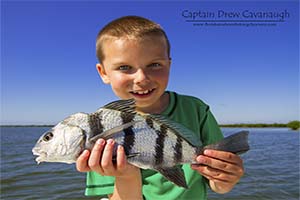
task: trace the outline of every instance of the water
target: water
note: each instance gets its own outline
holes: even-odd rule
[[[22,199],[98,199],[84,196],[85,180],[85,174],[77,172],[74,165],[61,164],[55,163],[44,163],[37,165],[32,154],[31,150],[39,136],[49,128],[45,127],[27,127],[25,128],[1,127],[1,199],[13,200]],[[299,200],[299,132],[286,129],[267,129],[249,129],[250,133],[249,141],[251,146],[251,150],[242,156],[244,161],[246,173],[237,186],[230,192],[224,195],[221,195],[209,192],[209,199],[251,200],[256,199],[260,200],[277,199]],[[225,135],[231,134],[237,131],[237,129],[229,128],[223,129]]]
[[[240,200],[244,199],[251,200],[253,199],[258,200],[278,199],[299,200],[299,133],[300,132],[282,128],[266,128],[262,129],[247,129],[250,131],[249,140],[251,150],[242,156],[246,173],[245,175],[234,189],[226,195],[220,195],[209,192],[209,198],[211,200],[217,199]],[[225,136],[236,131],[236,129],[223,129]]]

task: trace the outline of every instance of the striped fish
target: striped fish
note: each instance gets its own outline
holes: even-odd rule
[[[43,162],[52,162],[75,163],[77,158],[84,149],[91,149],[95,143],[99,138],[107,139],[114,138],[116,145],[116,149],[119,144],[124,146],[128,162],[142,169],[151,169],[160,172],[165,178],[181,187],[188,188],[183,172],[179,165],[188,163],[191,164],[195,163],[196,156],[202,154],[204,150],[208,148],[236,153],[242,153],[249,150],[248,139],[248,131],[243,131],[228,137],[217,143],[203,147],[202,143],[197,138],[193,132],[183,126],[160,115],[144,114],[136,112],[134,100],[120,100],[108,104],[95,112],[90,114],[82,113],[77,113],[70,116],[42,135],[33,149],[33,154],[39,156],[35,159],[38,163]]]

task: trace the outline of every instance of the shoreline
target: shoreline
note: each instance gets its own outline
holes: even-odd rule
[[[53,127],[56,125],[0,125],[0,127]]]
[[[232,128],[236,127],[255,128],[288,128],[287,124],[276,123],[272,124],[249,124],[240,123],[236,124],[219,124],[220,127],[228,128],[226,127]],[[0,127],[53,127],[56,125],[50,125],[47,124],[43,125],[0,125]]]
[[[289,128],[293,130],[299,130],[300,128],[300,121],[296,120],[285,123],[243,123],[225,124],[220,124],[218,125],[222,128],[230,127],[228,128]],[[13,125],[13,124],[11,125],[0,125],[0,127],[53,127],[56,125],[48,124],[40,124],[42,125],[36,124],[30,124],[26,125],[22,124],[18,125],[19,124]]]
[[[287,124],[276,123],[272,124],[264,124],[260,123],[256,124],[250,124],[241,123],[237,124],[221,124],[218,126],[223,127],[228,127],[232,128],[237,127],[254,128],[289,128]]]

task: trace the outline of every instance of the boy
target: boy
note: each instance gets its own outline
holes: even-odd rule
[[[196,98],[165,91],[168,81],[171,62],[169,41],[163,29],[157,24],[147,19],[134,16],[118,18],[105,26],[100,32],[97,38],[97,55],[100,62],[96,66],[99,73],[104,83],[110,84],[114,93],[121,99],[135,98],[137,110],[146,113],[162,114],[182,124],[194,132],[204,145],[220,140],[223,136],[208,106]],[[77,170],[81,172],[88,172],[86,195],[107,195],[111,199],[206,199],[207,183],[214,192],[221,193],[229,192],[244,174],[243,163],[239,156],[231,153],[211,150],[206,150],[203,155],[198,156],[196,160],[200,165],[182,165],[189,190],[177,186],[163,178],[161,174],[151,170],[141,170],[127,163],[123,146],[118,146],[116,164],[112,163],[112,155],[114,143],[111,139],[107,141],[100,139],[91,151],[85,150],[77,160]]]

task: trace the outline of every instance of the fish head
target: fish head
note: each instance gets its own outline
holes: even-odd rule
[[[37,156],[36,160],[38,164],[42,162],[58,162],[72,164],[70,163],[75,163],[77,158],[84,148],[86,136],[85,130],[80,127],[74,123],[70,123],[70,117],[69,117],[45,133],[41,136],[32,150],[33,154]]]

